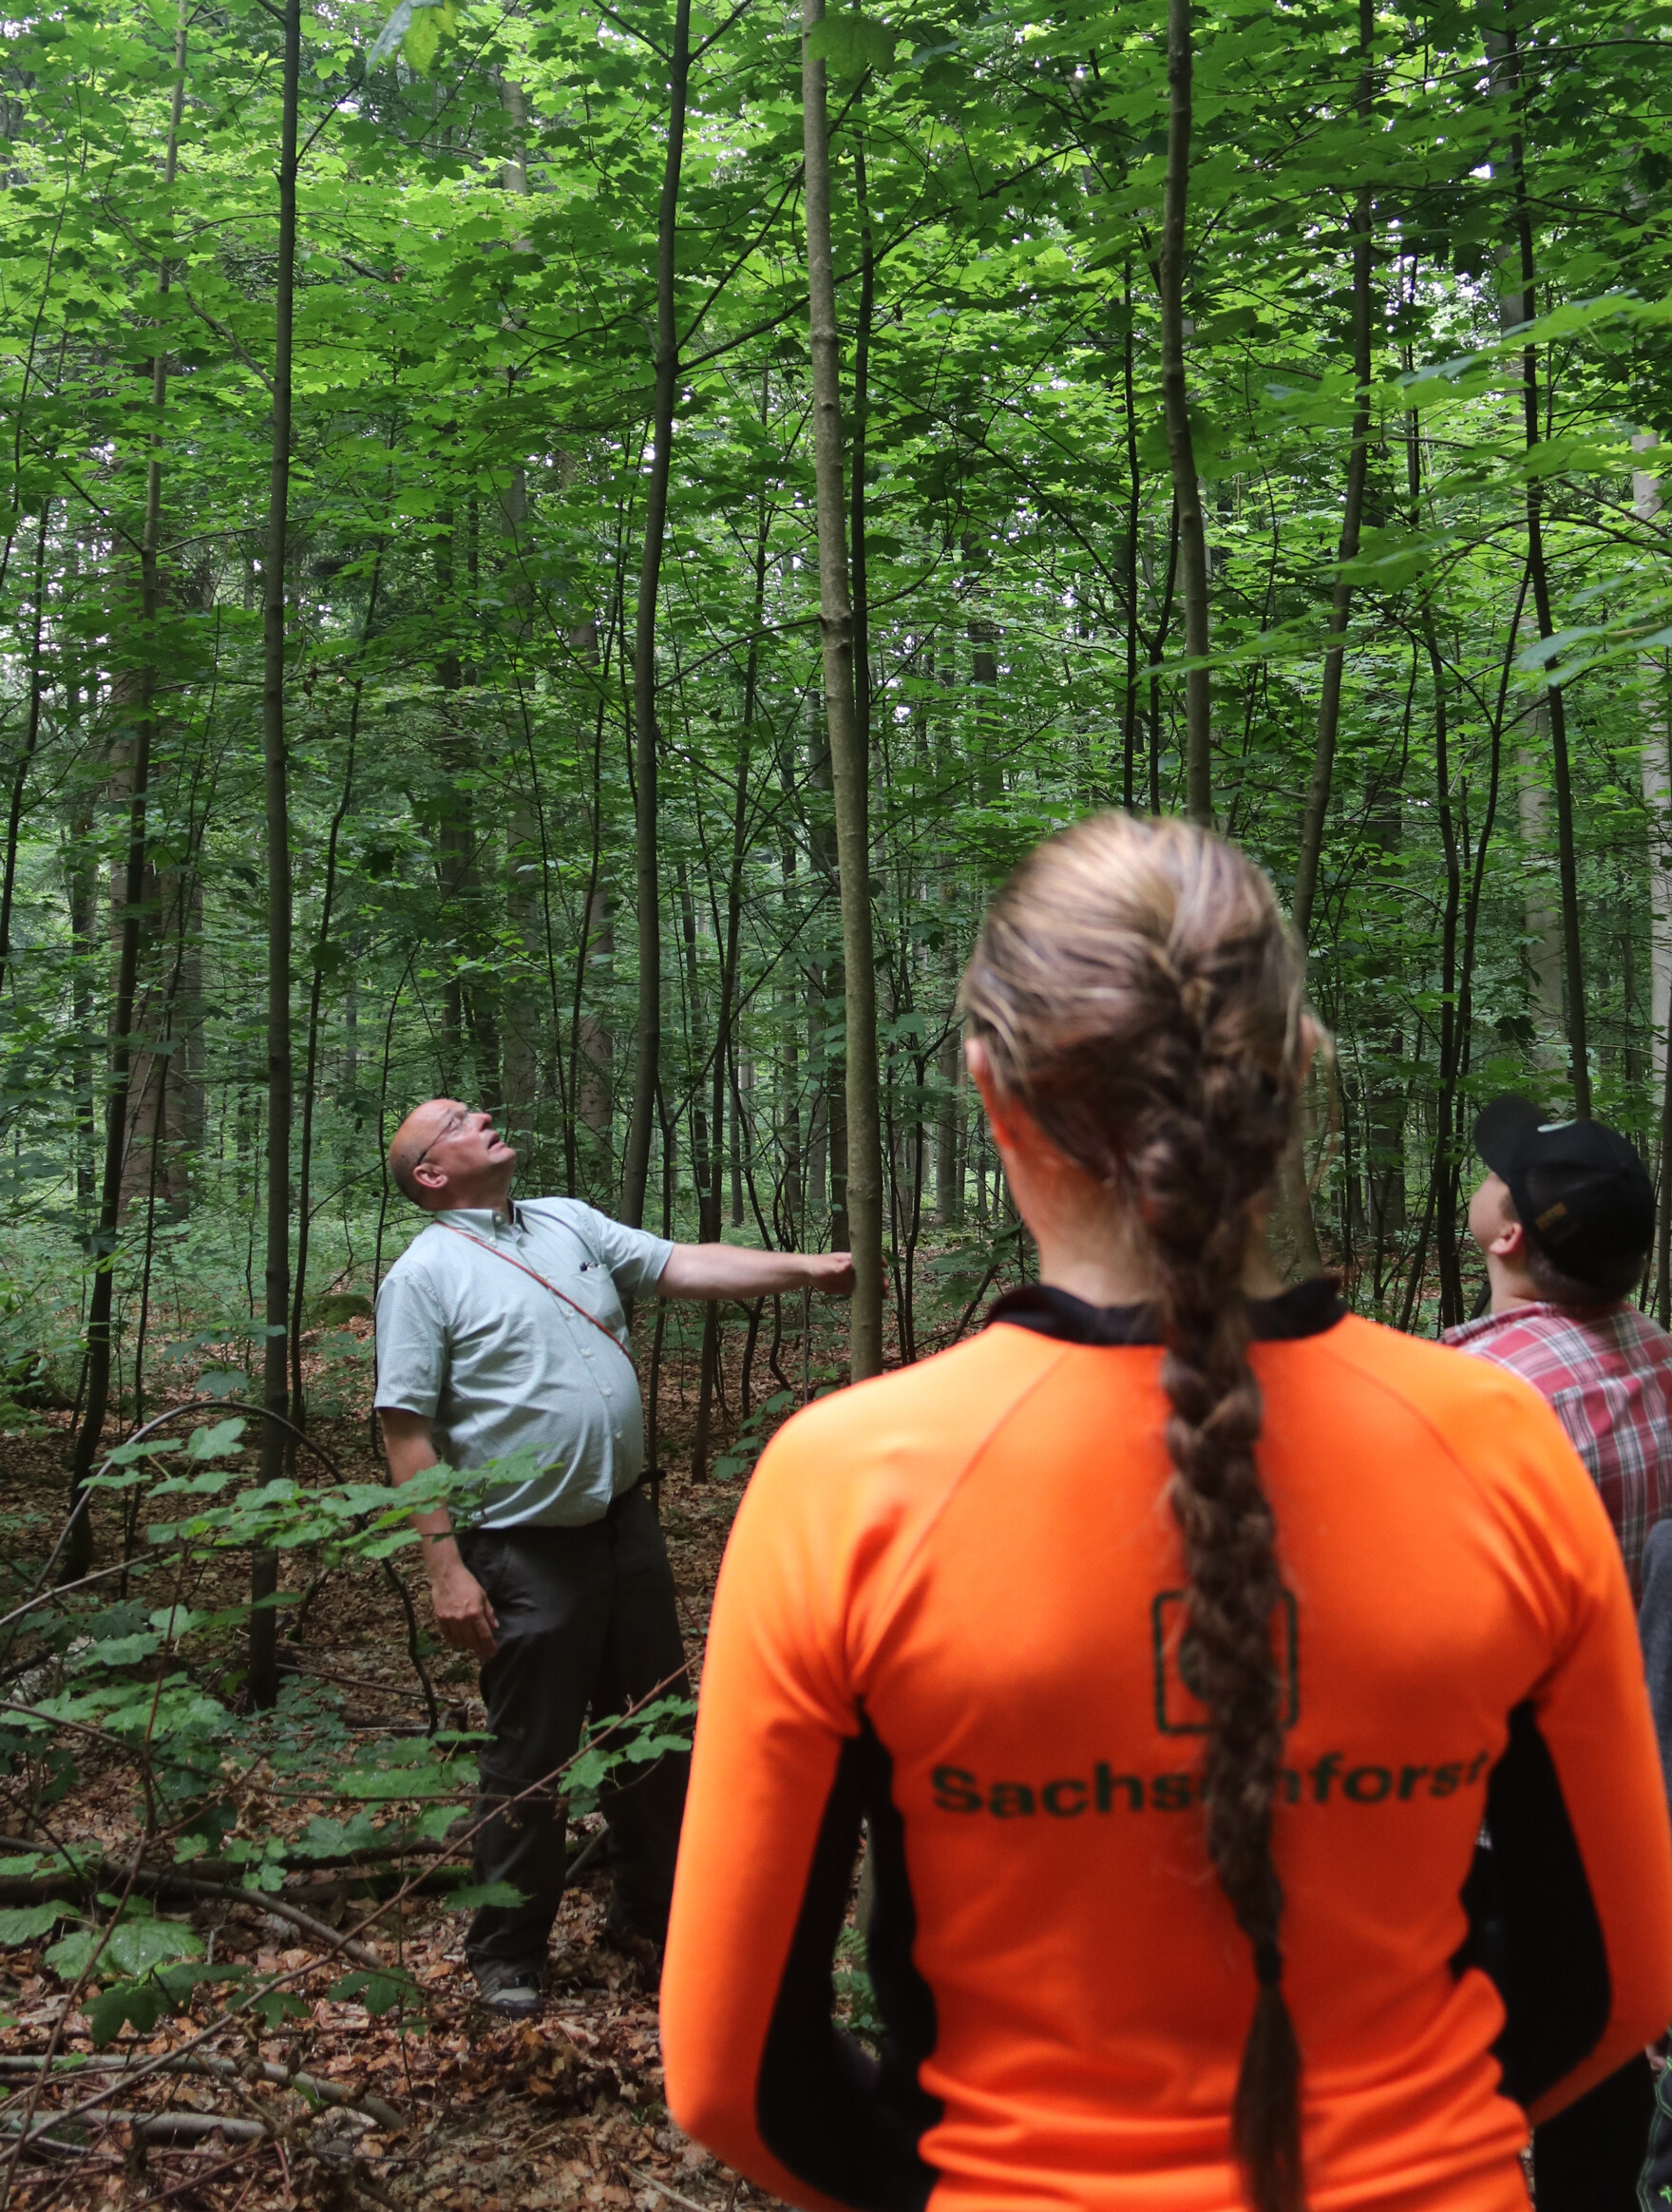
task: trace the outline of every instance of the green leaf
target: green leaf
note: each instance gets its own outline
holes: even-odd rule
[[[528,1902],[528,1896],[513,1884],[504,1881],[492,1881],[484,1883],[466,1884],[450,1893],[447,1901],[454,1910],[472,1911],[485,1907],[514,1908]]]
[[[102,1978],[142,1978],[155,1968],[202,1956],[203,1943],[194,1931],[180,1923],[150,1917],[125,1917],[112,1929],[99,1953],[95,1970]],[[45,1954],[46,1962],[63,1980],[73,1981],[86,1970],[104,1932],[83,1928],[64,1937]]]
[[[875,19],[856,11],[826,15],[808,35],[807,49],[810,57],[825,60],[828,67],[839,76],[856,77],[869,71],[880,76],[893,71],[897,33]]]
[[[203,1957],[203,1939],[182,1923],[154,1918],[137,1920],[125,1918],[113,1930],[104,1959],[126,1974],[139,1977],[156,1967]]]
[[[162,1993],[150,1983],[142,1981],[117,1983],[94,1998],[86,2008],[94,2048],[103,2048],[115,2038],[124,2025],[131,2023],[141,2036],[150,2033],[166,2008]]]
[[[13,1946],[28,1942],[48,1932],[61,1920],[75,1917],[77,1908],[61,1900],[55,1899],[46,1903],[0,1911],[0,1946]]]
[[[418,1985],[408,1975],[395,1971],[357,1969],[343,1977],[329,1990],[328,1994],[332,2001],[347,2001],[358,1996],[370,2015],[381,2016],[404,2001],[416,2001],[421,1995]]]
[[[286,2021],[306,2019],[311,2016],[311,2007],[291,1992],[271,1988],[261,1992],[251,2001],[248,2010],[270,2032]]]
[[[346,1822],[317,1815],[312,1818],[307,1827],[290,1847],[296,1855],[318,1860],[331,1860],[348,1859],[378,1842],[380,1834],[370,1814],[362,1811]]]
[[[83,1929],[75,1931],[49,1947],[44,1955],[44,1962],[66,1984],[77,1980],[85,1970],[98,1941],[98,1931]]]
[[[341,1775],[336,1785],[341,1794],[352,1799],[368,1802],[462,1796],[466,1786],[462,1777],[445,1768],[398,1770],[364,1769],[351,1768]]]
[[[187,1458],[199,1461],[224,1457],[239,1448],[239,1441],[247,1425],[246,1418],[238,1416],[194,1430],[186,1441]],[[208,1394],[225,1396],[227,1392],[218,1391]]]
[[[202,1370],[198,1377],[197,1388],[203,1397],[222,1400],[240,1394],[248,1387],[249,1378],[242,1370],[216,1368]],[[216,1425],[229,1426],[230,1422]]]
[[[162,1968],[138,1979],[116,1983],[86,2005],[93,2044],[100,2048],[115,2038],[124,2024],[131,2023],[140,2034],[148,2034],[164,2013],[176,2014],[188,2009],[193,1992],[203,1984],[224,1985],[248,1978],[250,1969],[238,1964],[200,1965],[189,1962]]]

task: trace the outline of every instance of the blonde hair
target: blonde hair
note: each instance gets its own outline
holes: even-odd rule
[[[1173,1510],[1184,1538],[1202,1692],[1210,1713],[1204,1764],[1206,1847],[1220,1884],[1252,1950],[1258,1990],[1233,2105],[1232,2142],[1257,2212],[1293,2212],[1303,2203],[1299,2122],[1300,2054],[1281,1984],[1282,1892],[1272,1859],[1272,1806],[1282,1761],[1282,1726],[1271,1618],[1281,1600],[1275,1518],[1254,1461],[1263,1401],[1248,1362],[1249,1318],[1241,1281],[1251,1230],[1292,1134],[1306,1057],[1302,954],[1265,875],[1223,839],[1184,823],[1103,814],[1082,822],[1035,850],[991,907],[962,983],[961,1005],[1003,1092],[1019,1101],[1070,1160],[1128,1195],[1155,1267]]]

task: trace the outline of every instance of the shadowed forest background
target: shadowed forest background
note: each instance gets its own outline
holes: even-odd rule
[[[0,1474],[6,1965],[0,2202],[737,2202],[656,2105],[652,1996],[600,1955],[578,1872],[576,2033],[496,2031],[499,2154],[569,2114],[504,2183],[436,2163],[473,2098],[445,1854],[467,1799],[468,1683],[442,1663],[369,1434],[371,1297],[415,1224],[382,1164],[403,1113],[435,1092],[491,1108],[522,1153],[522,1190],[569,1192],[672,1236],[855,1249],[856,1308],[641,1309],[637,1350],[694,1655],[736,1484],[778,1418],[811,1392],[951,1342],[1031,1260],[961,1069],[955,990],[986,899],[1040,835],[1099,805],[1209,817],[1268,868],[1310,948],[1312,998],[1336,1042],[1276,1222],[1286,1264],[1337,1270],[1356,1309],[1429,1334],[1472,1311],[1482,1279],[1463,1231],[1474,1111],[1506,1087],[1626,1129],[1662,1181],[1672,1117],[1672,563],[1659,453],[1672,434],[1672,11],[1662,5],[1123,4],[838,8],[407,0],[394,12],[288,0],[74,0],[7,22],[0,66]],[[61,2059],[149,2050],[173,2098],[186,2049],[276,2068],[290,2121],[220,2098],[221,2133],[109,2090],[50,2132]],[[409,2132],[388,2156],[303,2128],[284,2069],[357,2066],[375,2040]],[[288,1892],[302,1965],[246,1909]],[[1666,1208],[1643,1302],[1669,1314]]]

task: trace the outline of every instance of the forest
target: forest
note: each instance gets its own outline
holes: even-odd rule
[[[468,1669],[438,1647],[370,1417],[371,1300],[417,1224],[384,1163],[401,1116],[434,1093],[491,1109],[521,1152],[520,1190],[571,1194],[671,1237],[853,1251],[854,1299],[640,1309],[647,1430],[694,1658],[739,1479],[791,1406],[960,1339],[1031,1256],[962,1066],[957,988],[985,901],[1041,835],[1099,807],[1189,815],[1236,838],[1269,872],[1309,952],[1311,1000],[1333,1043],[1277,1213],[1286,1264],[1335,1272],[1356,1310],[1427,1335],[1475,1311],[1483,1278],[1464,1228],[1476,1110],[1505,1088],[1625,1130],[1661,1180],[1672,1125],[1672,550],[1658,449],[1672,434],[1672,10],[1660,0],[48,0],[0,29],[0,2204],[740,2204],[750,2192],[677,2136],[658,2100],[653,1992],[595,1944],[598,1783],[686,1725],[677,1700],[579,1760],[567,1995],[548,2030],[478,2031],[456,1981],[471,1721]],[[1672,1314],[1667,1206],[1641,1303]],[[841,2000],[863,2032],[867,1985],[856,1965]]]

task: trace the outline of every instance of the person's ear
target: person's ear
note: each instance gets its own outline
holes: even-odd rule
[[[436,1192],[446,1189],[447,1179],[446,1169],[428,1160],[423,1160],[413,1172],[413,1180],[426,1190]]]
[[[1517,1215],[1510,1213],[1495,1235],[1483,1249],[1510,1267],[1524,1267],[1530,1247],[1525,1227]]]
[[[965,1065],[971,1079],[979,1096],[996,1140],[1003,1150],[1016,1150],[1017,1136],[1016,1118],[1019,1110],[999,1087],[985,1042],[977,1036],[965,1039],[963,1050]]]
[[[1487,1222],[1489,1233],[1484,1236],[1474,1230],[1475,1239],[1483,1252],[1512,1268],[1524,1263],[1529,1248],[1527,1232],[1506,1188],[1499,1182],[1496,1192],[1498,1206],[1496,1222]],[[1490,1177],[1476,1196],[1475,1205],[1479,1205],[1492,1194],[1493,1179]],[[1475,1230],[1472,1217],[1471,1229]]]

